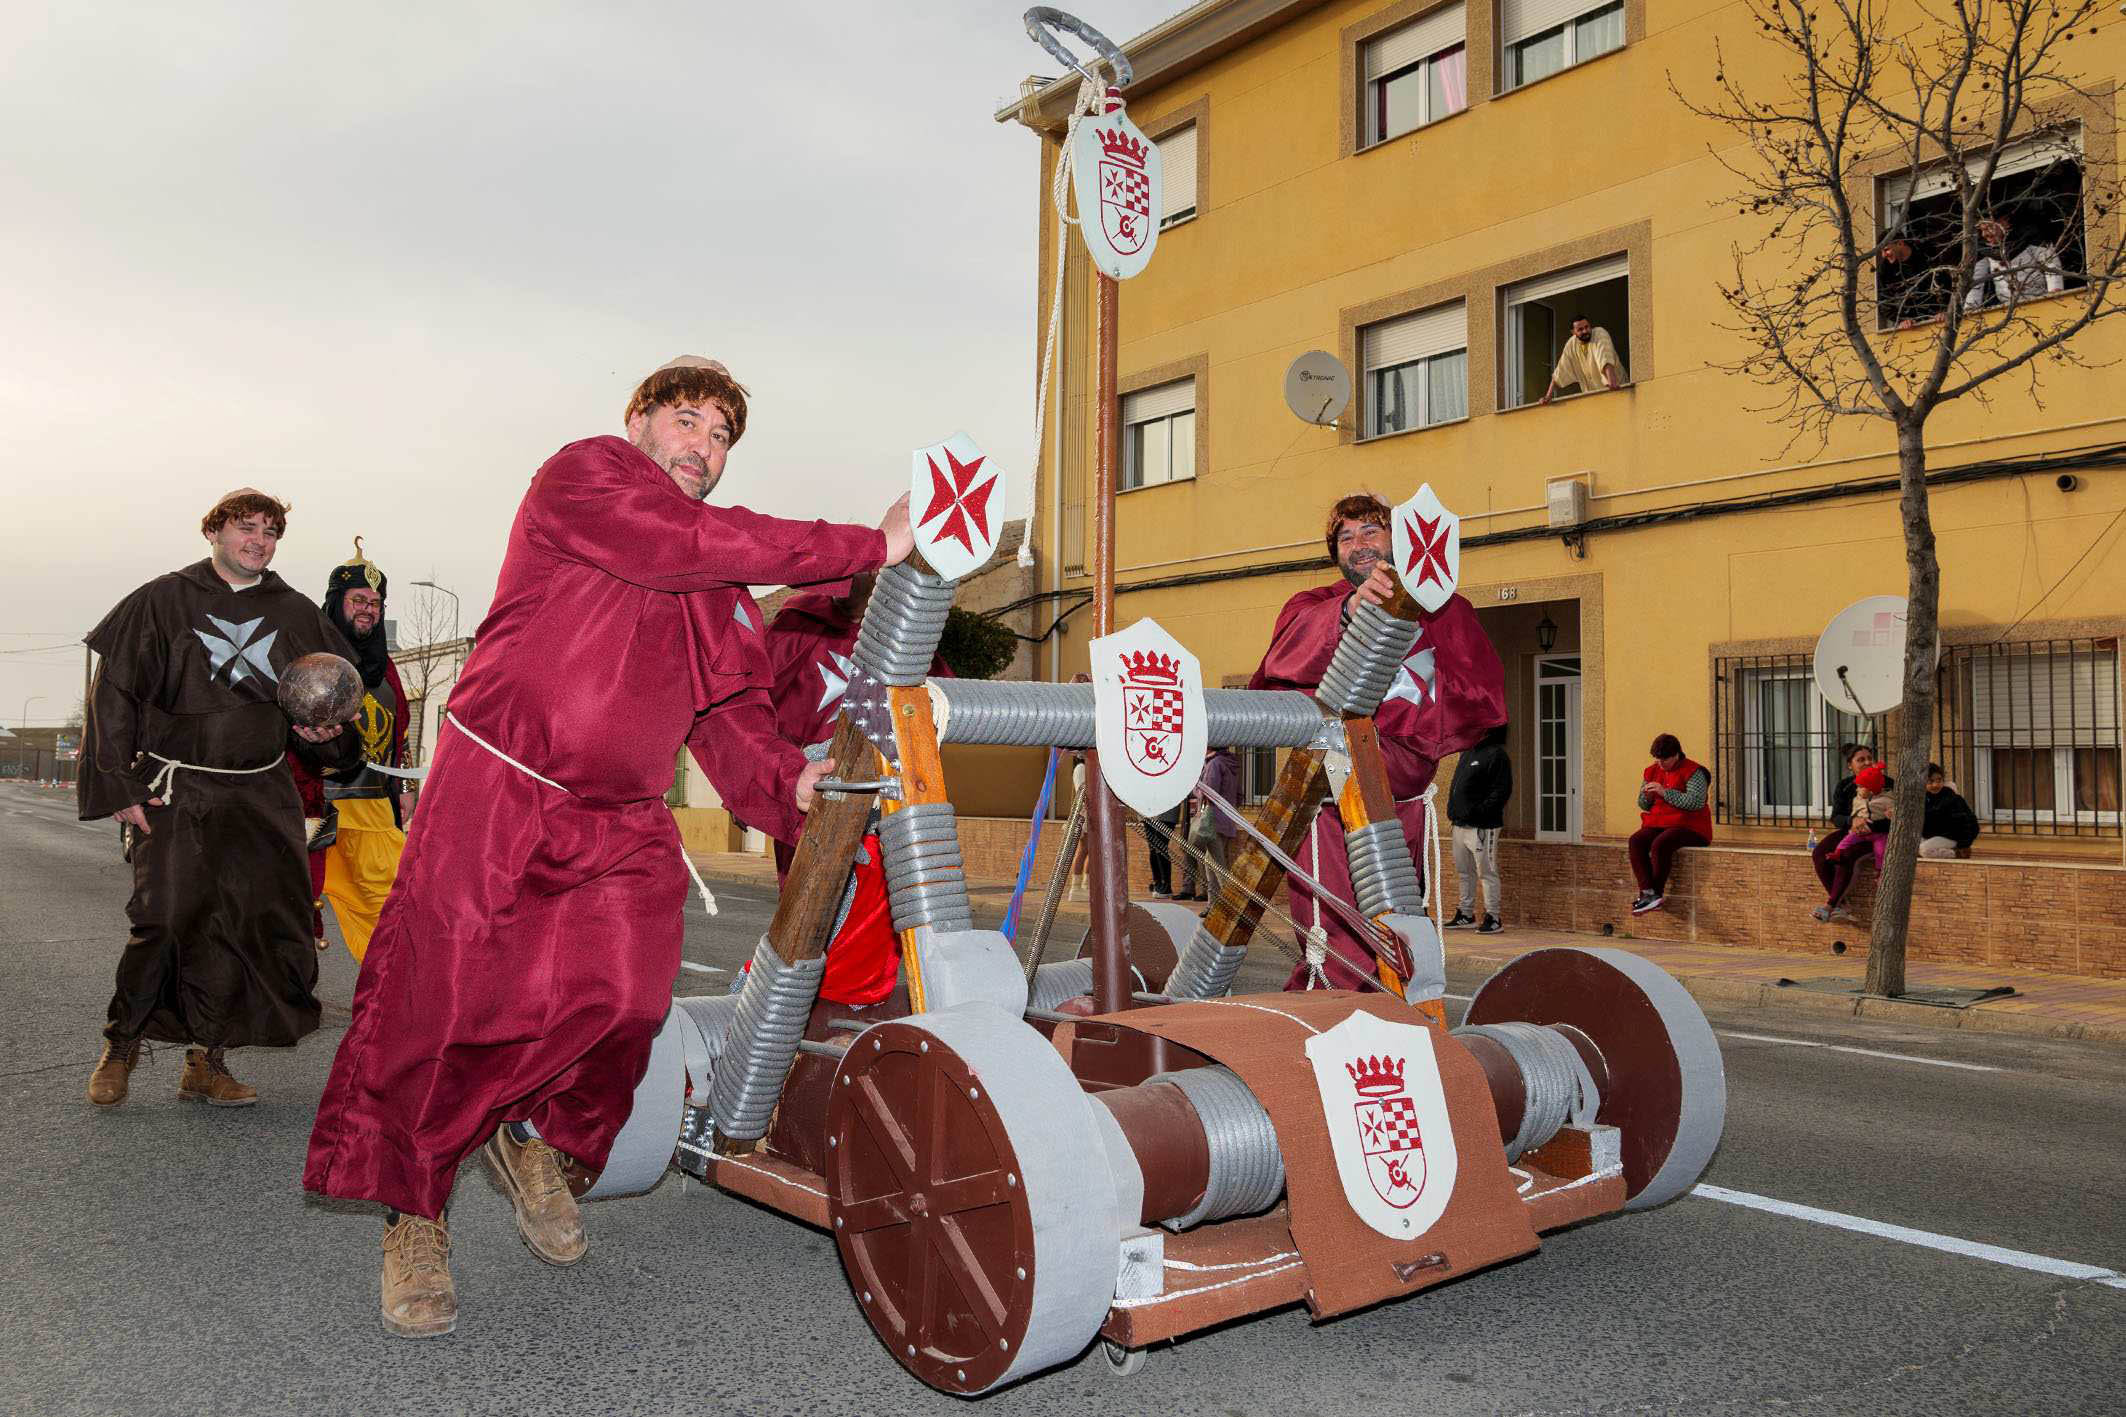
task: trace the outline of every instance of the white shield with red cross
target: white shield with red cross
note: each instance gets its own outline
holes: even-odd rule
[[[1371,1228],[1393,1239],[1417,1239],[1430,1230],[1446,1209],[1456,1180],[1458,1160],[1431,1031],[1424,1026],[1396,1023],[1362,1011],[1308,1040],[1304,1048],[1314,1069],[1341,1186],[1353,1211]]]
[[[1160,150],[1120,110],[1081,121],[1073,151],[1075,189],[1081,230],[1095,267],[1111,279],[1127,279],[1145,268],[1156,244],[1163,180]]]
[[[1460,517],[1445,508],[1428,483],[1392,512],[1392,552],[1398,576],[1410,594],[1426,612],[1437,612],[1453,595],[1458,584],[1460,552]]]
[[[1187,798],[1201,774],[1208,737],[1199,660],[1148,617],[1120,632],[1092,641],[1089,647],[1095,688],[1096,740],[1103,777],[1119,799],[1142,817],[1157,817]]]
[[[956,433],[942,442],[914,450],[909,509],[917,550],[940,578],[958,580],[985,565],[993,553],[1001,523],[1004,486],[1000,472],[966,433]]]

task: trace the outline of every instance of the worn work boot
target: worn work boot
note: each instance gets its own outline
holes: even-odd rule
[[[520,1234],[534,1255],[552,1265],[570,1265],[581,1259],[588,1248],[579,1209],[555,1148],[538,1138],[519,1144],[505,1123],[483,1148],[483,1155],[499,1184],[512,1201]]]
[[[193,1047],[186,1050],[186,1065],[177,1091],[181,1100],[204,1102],[214,1106],[237,1107],[253,1105],[257,1099],[257,1091],[235,1079],[225,1065],[223,1049],[217,1048],[205,1049]]]
[[[112,1106],[124,1101],[128,1094],[130,1073],[139,1061],[141,1043],[136,1039],[123,1044],[106,1040],[101,1057],[89,1080],[86,1094],[89,1101],[99,1106]]]
[[[446,1335],[454,1330],[458,1309],[453,1280],[449,1270],[449,1235],[446,1223],[407,1213],[390,1226],[384,1235],[381,1286],[381,1322],[387,1333],[406,1338],[425,1338]]]

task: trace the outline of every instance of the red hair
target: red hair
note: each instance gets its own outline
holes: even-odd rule
[[[635,390],[626,407],[624,420],[631,420],[638,414],[646,414],[657,407],[685,403],[709,403],[722,410],[729,426],[731,445],[735,444],[744,434],[747,418],[747,391],[721,369],[692,366],[659,369],[647,377]]]
[[[1386,529],[1390,524],[1390,507],[1379,498],[1369,493],[1359,493],[1344,497],[1331,508],[1326,528],[1325,541],[1329,559],[1333,562],[1337,561],[1337,540],[1342,524],[1346,521],[1374,524]]]
[[[212,537],[227,523],[254,515],[265,515],[277,537],[285,534],[287,514],[292,506],[259,492],[246,490],[230,494],[221,499],[203,518],[201,528],[204,535]]]

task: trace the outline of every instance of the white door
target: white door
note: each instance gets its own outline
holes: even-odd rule
[[[1535,744],[1536,839],[1547,841],[1579,842],[1582,838],[1581,694],[1580,660],[1577,656],[1539,656],[1535,676],[1536,715]]]

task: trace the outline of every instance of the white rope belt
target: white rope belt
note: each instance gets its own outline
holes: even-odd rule
[[[186,763],[151,751],[144,754],[164,765],[151,779],[148,785],[150,800],[160,798],[166,805],[174,801],[176,773],[181,770],[222,775],[251,775],[268,771],[283,764],[284,759],[279,758],[258,767],[238,769],[218,768]]]
[[[572,796],[576,795],[561,784],[531,769],[477,735],[446,709],[443,716],[446,721],[474,743],[513,768],[541,783]],[[687,853],[682,842],[680,853],[708,914],[715,917],[719,912],[715,898]]]

